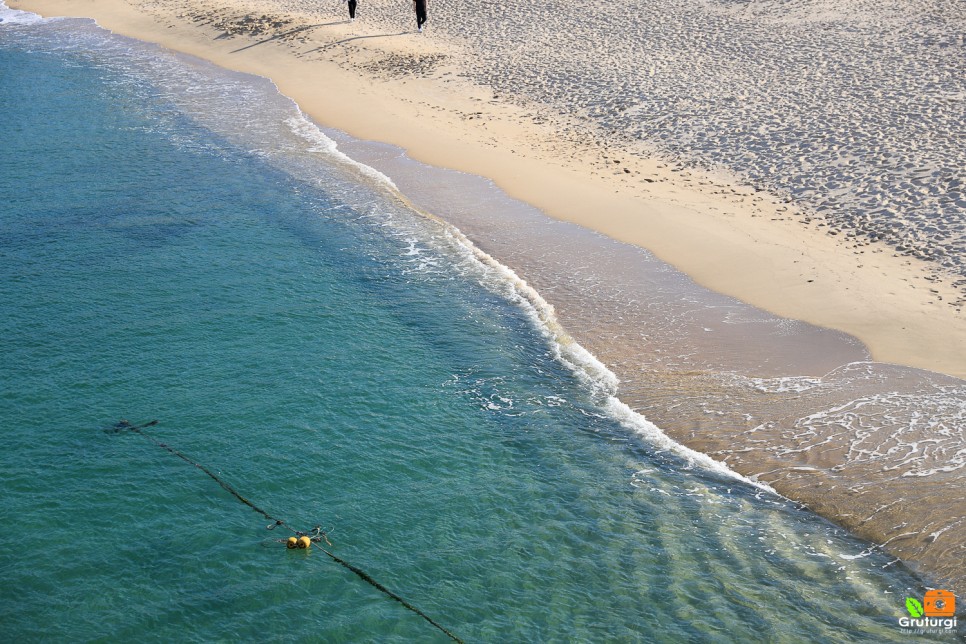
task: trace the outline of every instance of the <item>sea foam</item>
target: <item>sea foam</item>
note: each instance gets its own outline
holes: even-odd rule
[[[42,23],[51,20],[55,20],[55,18],[46,18],[34,13],[9,8],[5,3],[0,0],[0,23],[7,24],[14,24],[25,25]]]

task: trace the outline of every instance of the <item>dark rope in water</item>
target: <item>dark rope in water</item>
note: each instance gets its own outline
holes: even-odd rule
[[[121,420],[113,428],[114,432],[128,431],[136,433],[200,470],[206,474],[237,499],[274,523],[266,527],[271,530],[278,526],[284,526],[297,535],[302,536],[306,533],[297,531],[288,526],[283,520],[273,517],[244,497],[210,470],[204,466],[192,460],[182,453],[168,445],[156,439],[142,429],[157,425],[159,421],[155,420],[139,425],[132,425],[128,420]],[[454,641],[463,644],[460,639],[444,627],[400,596],[387,588],[364,571],[320,546],[318,548],[334,561],[354,573],[360,578],[422,618],[430,624],[444,633]],[[317,527],[315,531],[324,539],[326,534]]]

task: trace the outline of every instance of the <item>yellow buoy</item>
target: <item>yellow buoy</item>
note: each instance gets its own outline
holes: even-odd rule
[[[288,549],[294,549],[298,547],[298,541],[296,537],[293,536],[288,538],[286,545]]]
[[[301,536],[298,540],[298,547],[304,549],[310,548],[311,544],[311,539],[307,536]]]

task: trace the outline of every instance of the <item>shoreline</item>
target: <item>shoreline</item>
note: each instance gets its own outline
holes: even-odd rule
[[[960,317],[935,294],[955,300],[955,288],[929,281],[930,267],[873,244],[851,250],[817,226],[807,227],[789,213],[788,202],[660,160],[631,157],[626,150],[579,138],[579,131],[558,132],[559,124],[501,100],[485,89],[456,78],[458,67],[429,64],[430,71],[421,70],[419,62],[450,55],[452,45],[404,32],[362,36],[344,21],[286,23],[273,30],[299,38],[319,28],[335,38],[328,46],[366,45],[343,53],[354,62],[348,68],[331,56],[320,61],[302,60],[327,44],[251,31],[250,38],[226,35],[219,25],[251,24],[214,17],[216,4],[192,8],[197,14],[166,15],[164,20],[117,0],[28,0],[14,5],[45,15],[83,12],[116,33],[159,44],[230,69],[269,78],[314,121],[361,141],[383,142],[401,148],[415,161],[490,179],[506,194],[554,218],[650,252],[676,268],[698,267],[684,273],[697,284],[773,313],[839,331],[866,342],[876,360],[883,361],[882,352],[899,357],[887,361],[963,378],[966,361],[948,346],[948,338],[966,337]],[[784,416],[789,399],[778,395],[777,406],[755,408],[760,418],[751,423],[750,409],[739,405],[709,421],[700,406],[686,413],[678,404],[654,407],[647,375],[622,350],[615,327],[607,337],[599,319],[575,320],[562,289],[565,272],[557,271],[532,284],[564,315],[561,320],[574,337],[621,378],[620,399],[684,445],[707,455],[795,500],[910,563],[921,564],[923,574],[951,575],[942,565],[951,545],[931,543],[947,529],[939,527],[925,543],[895,530],[909,520],[925,536],[934,528],[933,504],[883,505],[882,497],[923,500],[942,492],[943,480],[907,478],[878,479],[885,468],[872,461],[846,473],[816,449],[815,460],[802,436],[789,436],[766,420]],[[665,390],[681,401],[696,390],[733,401],[739,392],[711,381],[702,370],[668,371]],[[823,350],[814,344],[784,353],[797,367],[815,357],[817,364],[794,374],[820,376],[844,363],[865,358],[827,348],[840,345],[833,339]],[[676,350],[702,353],[699,328],[676,333],[696,345]],[[814,308],[810,316],[781,313],[780,306]],[[743,296],[715,286],[718,281],[755,296]],[[846,320],[849,329],[810,318]],[[644,320],[628,329],[619,310],[624,332],[645,328]],[[750,368],[747,375],[767,376],[767,369]],[[526,266],[527,257],[517,257],[508,267]],[[626,264],[613,267],[611,275],[623,274]],[[962,571],[952,570],[952,577],[960,584]],[[752,349],[767,353],[766,343]]]
[[[278,26],[264,32],[234,18],[246,15],[246,6],[231,3],[235,17],[212,18],[225,10],[222,3],[191,4],[193,13],[151,15],[149,5],[138,8],[122,0],[26,0],[10,4],[42,15],[91,17],[110,30],[214,62],[224,67],[269,78],[317,122],[363,140],[383,141],[401,147],[415,160],[489,178],[508,194],[556,218],[647,249],[703,286],[781,316],[848,333],[864,343],[876,361],[915,367],[966,379],[966,343],[949,342],[951,338],[966,338],[966,317],[948,303],[962,296],[953,285],[931,279],[936,267],[901,255],[880,242],[854,247],[828,234],[817,219],[809,226],[791,214],[793,205],[780,198],[659,159],[639,157],[640,152],[566,135],[528,110],[494,97],[488,89],[458,78],[459,66],[447,66],[456,45],[436,37],[344,22],[340,5],[319,22],[313,16],[275,13]],[[428,67],[386,77],[380,64],[392,59],[429,61]],[[223,27],[238,24],[234,36]],[[208,25],[197,17],[208,14]],[[352,63],[336,61],[340,54]]]

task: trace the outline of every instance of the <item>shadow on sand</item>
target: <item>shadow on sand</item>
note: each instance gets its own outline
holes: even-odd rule
[[[327,49],[353,41],[363,39],[382,38],[403,36],[414,32],[403,31],[405,32],[382,34],[377,34],[361,36],[354,36],[330,43],[328,43],[307,51],[306,54]]]
[[[231,53],[236,53],[276,40],[298,33],[315,29],[321,27],[332,26],[345,23],[343,21],[339,21],[335,22],[326,23],[302,26],[283,33],[278,34],[232,51]],[[227,36],[222,35],[218,37],[219,39]]]

